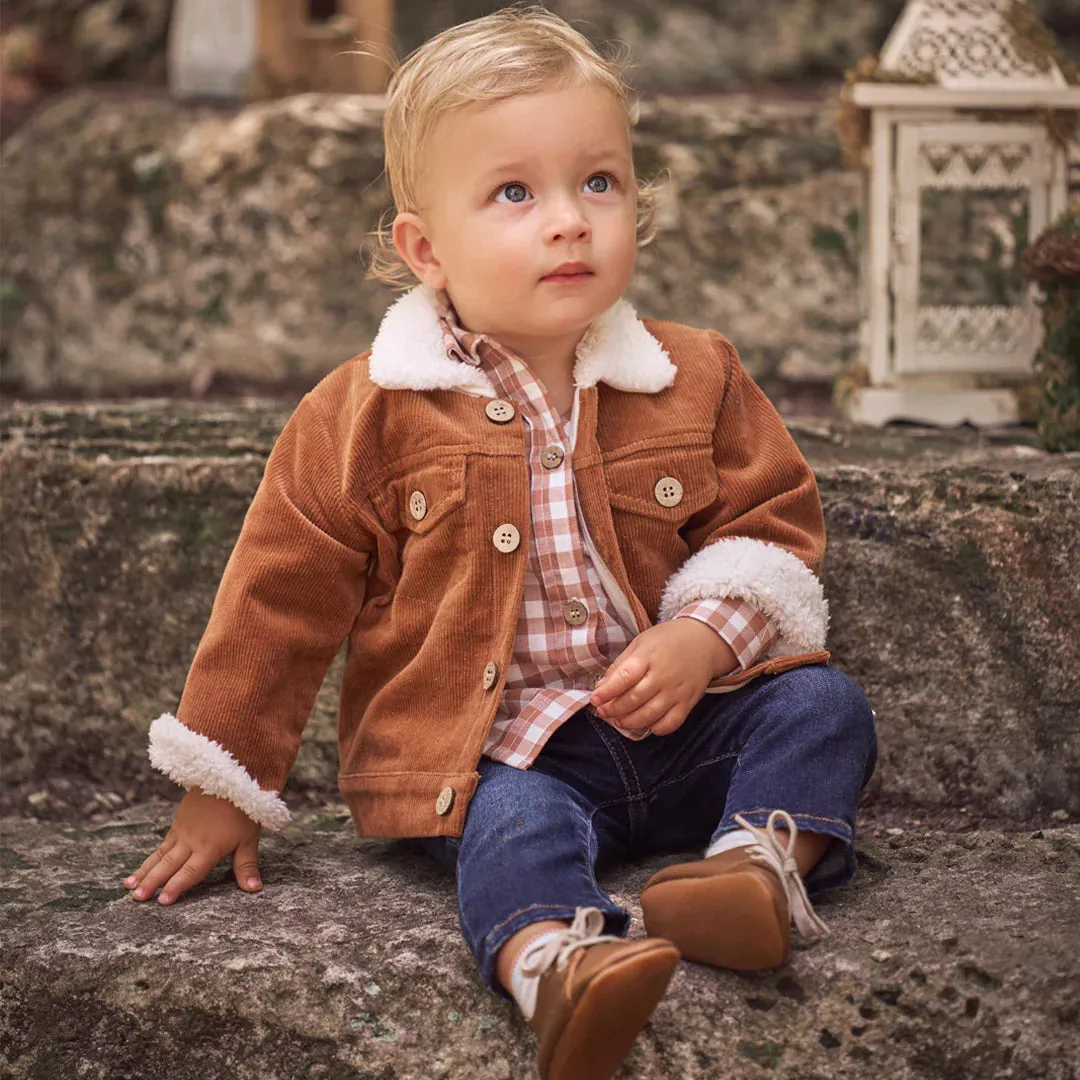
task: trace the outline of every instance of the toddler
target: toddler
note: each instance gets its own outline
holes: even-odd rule
[[[385,114],[386,165],[396,212],[372,269],[380,279],[413,286],[386,314],[370,350],[336,368],[301,400],[276,441],[223,576],[176,713],[150,725],[150,762],[189,790],[164,841],[125,883],[138,899],[172,903],[229,855],[241,889],[259,890],[258,836],[290,819],[281,795],[316,694],[340,643],[347,642],[339,718],[339,785],[360,836],[414,838],[456,874],[461,928],[486,986],[519,1007],[536,1034],[543,1080],[603,1080],[616,1070],[665,990],[679,958],[743,971],[784,964],[791,922],[809,940],[826,932],[807,897],[853,878],[856,801],[877,760],[872,708],[855,682],[827,664],[828,609],[820,581],[826,534],[815,477],[773,408],[720,333],[640,318],[623,297],[649,224],[650,192],[634,178],[629,97],[620,70],[563,21],[537,8],[505,10],[446,31],[415,50],[393,74]],[[630,916],[596,884],[596,865],[615,858],[698,849],[702,857],[668,866],[647,881],[641,896],[646,936],[627,940]]]

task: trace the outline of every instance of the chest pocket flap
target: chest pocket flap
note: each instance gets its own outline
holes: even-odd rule
[[[466,494],[465,478],[466,470],[466,457],[458,454],[423,463],[386,482],[373,498],[385,523],[391,530],[403,528],[420,535],[428,533],[453,511],[464,503]]]
[[[719,490],[719,483],[710,443],[647,448],[605,463],[604,472],[612,507],[671,522],[681,522],[716,500]]]

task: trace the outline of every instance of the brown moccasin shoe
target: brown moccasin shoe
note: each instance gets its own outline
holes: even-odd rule
[[[811,942],[829,932],[811,907],[792,855],[798,827],[784,811],[773,811],[764,830],[753,827],[740,816],[734,819],[754,835],[756,843],[726,851],[708,858],[670,866],[655,874],[644,886],[640,899],[647,932],[673,941],[685,959],[740,971],[762,970],[782,966],[790,953],[790,925],[793,913],[801,936]],[[775,835],[775,820],[783,820],[790,837],[786,848]]]
[[[598,933],[603,926],[603,914],[596,908],[581,908],[566,935],[548,942],[538,954],[526,962],[525,970],[539,973],[535,1010],[528,1021],[538,1038],[538,1069],[541,1080],[608,1080],[619,1068],[667,987],[681,956],[672,942],[652,938],[630,941]]]

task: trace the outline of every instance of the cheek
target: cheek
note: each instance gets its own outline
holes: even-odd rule
[[[476,239],[473,249],[474,268],[485,276],[505,286],[518,272],[532,274],[534,245],[531,232],[524,221],[511,223],[489,224],[476,230]]]

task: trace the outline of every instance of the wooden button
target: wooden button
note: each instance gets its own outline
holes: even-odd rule
[[[509,401],[498,399],[489,401],[485,408],[486,415],[493,421],[497,423],[506,423],[514,417],[515,413],[514,406]]]
[[[493,542],[495,547],[506,554],[515,551],[520,543],[520,535],[518,530],[514,525],[507,523],[498,527],[493,534]]]
[[[436,801],[435,807],[436,813],[440,816],[445,816],[450,810],[453,804],[455,793],[453,787],[447,786],[441,790]]]
[[[499,666],[493,661],[487,664],[484,670],[482,684],[484,690],[489,690],[497,681],[499,673]]]
[[[578,600],[573,600],[566,605],[564,612],[564,619],[569,625],[576,626],[583,624],[587,620],[588,614],[588,607],[582,602]]]
[[[420,520],[424,518],[428,510],[426,499],[423,493],[417,490],[411,493],[409,501],[409,510],[412,517],[416,520]]]
[[[654,493],[657,503],[667,507],[674,506],[681,502],[683,495],[683,487],[680,481],[673,477],[668,476],[660,479],[654,487]]]
[[[545,448],[541,456],[541,462],[546,469],[553,469],[561,465],[565,457],[565,453],[562,447],[557,444],[552,444]]]

